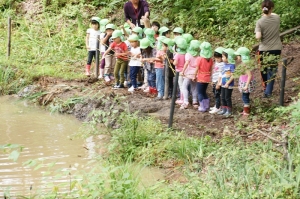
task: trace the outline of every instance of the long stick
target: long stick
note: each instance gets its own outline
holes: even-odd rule
[[[100,53],[99,48],[100,44],[99,40],[100,42],[100,37],[98,34],[97,38],[96,49],[96,54],[95,59],[96,63],[95,66],[96,64],[96,69],[95,74],[96,72],[96,78],[98,78],[99,74],[99,63],[100,55],[99,57]]]
[[[285,85],[286,77],[286,73],[287,59],[284,59],[283,62],[282,70],[281,83],[280,96],[280,100],[279,102],[280,106],[284,106],[284,97]]]
[[[7,57],[9,58],[10,57],[11,45],[11,19],[9,16],[8,21],[8,36],[7,51]]]
[[[175,78],[175,82],[173,87],[173,91],[171,104],[170,113],[169,119],[169,123],[168,127],[171,128],[172,128],[173,120],[174,111],[175,107],[175,102],[177,94],[178,81],[179,77],[179,72],[176,72]]]

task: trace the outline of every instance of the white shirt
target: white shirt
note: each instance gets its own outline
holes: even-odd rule
[[[100,44],[100,52],[103,52],[103,54],[106,50],[105,45],[101,43]],[[103,38],[104,40],[105,33],[104,32],[100,34],[100,42]]]
[[[97,36],[101,34],[100,30],[94,30],[93,28],[89,28],[86,33],[89,34],[89,42],[88,40],[90,51],[95,51],[96,49],[97,40]]]
[[[218,80],[222,71],[224,66],[224,62],[215,62],[214,65],[212,72],[212,82],[216,83],[217,81],[218,83]]]
[[[131,56],[130,63],[129,61],[129,66],[142,66],[142,64],[140,60],[141,59],[134,56]],[[137,48],[131,47],[130,52],[134,55],[141,54],[141,52],[140,47],[135,47]]]

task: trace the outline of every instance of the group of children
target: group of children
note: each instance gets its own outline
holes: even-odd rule
[[[228,117],[232,115],[232,102],[231,98],[234,85],[234,79],[233,75],[237,66],[247,69],[250,62],[250,50],[245,47],[241,47],[236,51],[230,48],[219,47],[213,50],[211,44],[207,42],[201,42],[193,38],[192,34],[184,33],[183,28],[177,27],[172,31],[165,26],[161,27],[158,22],[153,22],[151,28],[146,28],[136,27],[131,30],[125,25],[119,30],[105,18],[101,20],[97,17],[91,18],[91,28],[87,30],[86,44],[88,51],[88,61],[86,67],[86,75],[89,76],[90,72],[91,63],[96,51],[97,36],[100,35],[100,51],[102,55],[99,79],[103,78],[107,82],[115,80],[114,89],[129,87],[128,91],[133,92],[139,89],[153,94],[157,94],[156,100],[162,100],[164,96],[172,96],[173,79],[175,72],[179,72],[179,76],[178,83],[180,96],[176,103],[180,105],[180,109],[186,109],[190,106],[189,101],[190,93],[192,97],[192,107],[196,108],[201,112],[207,112],[222,115]],[[254,78],[251,70],[244,70],[246,74],[240,75],[238,87],[242,94],[242,98],[244,105],[243,115],[247,116],[250,112],[250,94],[254,88]],[[215,106],[210,109],[210,100],[207,94],[207,88],[209,84],[212,84],[215,101]],[[142,87],[138,87],[137,77],[140,73],[144,79]],[[165,90],[165,79],[169,79],[169,90]],[[173,33],[173,39],[171,39],[171,33]]]

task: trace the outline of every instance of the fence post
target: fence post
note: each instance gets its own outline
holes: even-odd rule
[[[281,83],[280,95],[280,99],[279,103],[281,107],[282,106],[284,105],[284,97],[285,87],[286,75],[287,59],[285,58],[284,57],[283,62],[282,70]]]
[[[179,72],[176,72],[175,79],[175,83],[174,83],[172,96],[171,105],[170,111],[169,122],[168,128],[172,128],[173,120],[174,111],[175,107],[175,102],[177,95],[178,82],[179,76]]]
[[[96,57],[95,55],[96,63],[96,68],[95,66],[96,70],[95,74],[96,72],[96,78],[98,78],[99,74],[99,63],[100,55],[99,57],[100,53],[99,49],[100,43],[100,37],[98,34],[97,38],[96,49]]]
[[[11,45],[11,17],[8,17],[8,36],[7,51],[7,57],[9,58],[10,57]]]

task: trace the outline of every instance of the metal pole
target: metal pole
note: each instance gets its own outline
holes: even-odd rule
[[[176,72],[175,79],[175,81],[173,89],[172,97],[171,106],[170,110],[169,123],[168,127],[171,128],[172,128],[173,120],[174,111],[175,107],[175,103],[177,94],[178,82],[179,76],[179,72]]]
[[[284,94],[285,88],[286,74],[287,60],[285,57],[283,60],[282,72],[281,81],[280,99],[279,103],[281,107],[282,106],[284,105]]]
[[[7,57],[9,58],[10,57],[11,45],[11,17],[9,17],[8,20],[8,36],[7,51]]]
[[[99,57],[100,53],[99,48],[100,44],[99,40],[100,42],[100,37],[98,34],[97,38],[96,49],[96,57],[95,55],[96,63],[96,78],[98,78],[99,74],[99,61],[100,55]]]

